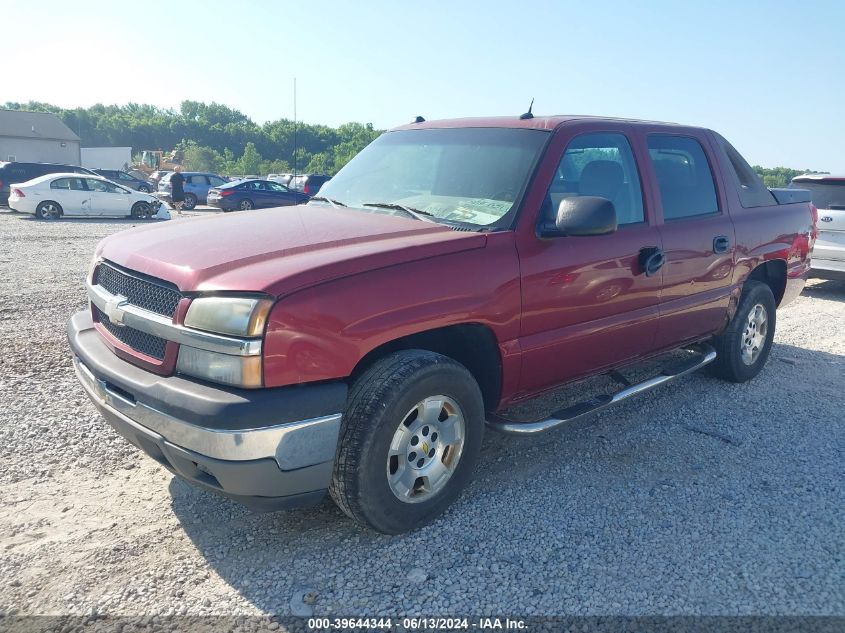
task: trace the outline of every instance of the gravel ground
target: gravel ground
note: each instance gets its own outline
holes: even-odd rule
[[[64,331],[68,316],[84,306],[83,280],[97,240],[133,224],[126,221],[76,220],[47,223],[0,211],[0,579],[0,614],[315,614],[319,615],[442,614],[845,614],[845,489],[843,485],[845,342],[845,282],[813,282],[794,304],[780,312],[775,346],[766,370],[750,384],[732,385],[698,373],[597,416],[590,425],[529,440],[488,433],[475,482],[443,518],[422,531],[398,537],[380,536],[357,527],[328,501],[313,509],[256,515],[231,502],[182,483],[121,439],[100,419],[73,377]],[[526,415],[552,409],[566,394],[556,394],[521,411]]]

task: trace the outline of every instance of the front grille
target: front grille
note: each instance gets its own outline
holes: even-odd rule
[[[100,310],[96,305],[93,305],[94,313],[98,322],[114,337],[131,348],[141,353],[159,360],[164,360],[167,341],[159,337],[125,326],[117,326],[110,321],[107,315]]]
[[[125,296],[129,303],[133,305],[167,317],[172,317],[175,313],[178,304],[183,295],[174,287],[169,287],[163,282],[148,280],[137,274],[129,274],[107,263],[100,263],[95,272],[93,282],[103,287],[112,294]]]

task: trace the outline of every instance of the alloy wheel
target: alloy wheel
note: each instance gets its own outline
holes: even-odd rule
[[[761,304],[756,304],[749,313],[741,340],[741,357],[744,364],[749,365],[753,365],[759,357],[761,352],[765,345],[768,332],[768,314],[765,307]]]
[[[389,448],[386,468],[389,486],[394,495],[403,502],[416,503],[428,500],[442,490],[458,466],[465,441],[465,420],[459,405],[452,399],[443,395],[436,395],[427,398],[415,405],[406,415],[395,432]]]

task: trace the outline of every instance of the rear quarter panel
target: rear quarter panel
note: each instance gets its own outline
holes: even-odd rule
[[[734,225],[736,238],[736,259],[733,277],[736,299],[741,291],[742,285],[754,269],[767,261],[780,260],[785,263],[787,274],[785,290],[778,306],[785,306],[799,295],[805,284],[810,267],[810,253],[812,248],[813,220],[810,207],[807,203],[779,204],[750,208],[743,207],[730,172],[732,168],[723,152],[716,151],[717,139],[710,137],[719,166],[720,175]]]

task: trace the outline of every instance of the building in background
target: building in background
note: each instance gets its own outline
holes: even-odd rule
[[[132,165],[132,147],[81,147],[81,165],[86,168],[97,169],[123,170],[128,171]]]
[[[80,138],[63,122],[55,115],[48,113],[8,110],[0,110],[0,161],[40,162],[59,163],[74,165],[80,165]]]

